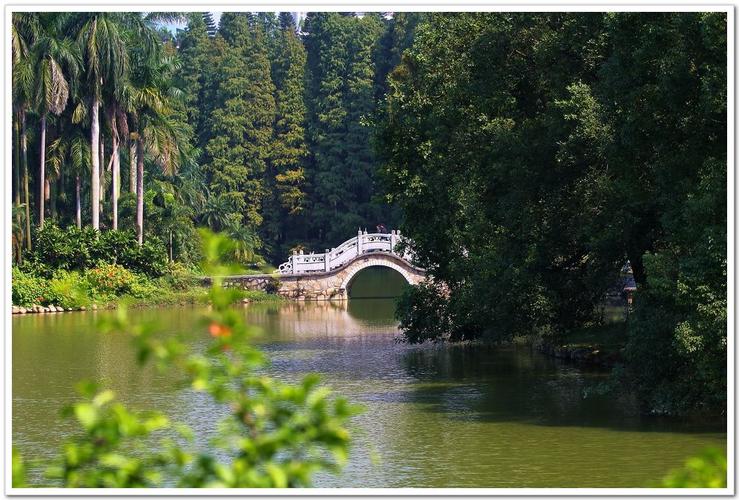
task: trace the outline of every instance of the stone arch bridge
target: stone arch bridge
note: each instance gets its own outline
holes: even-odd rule
[[[357,274],[368,267],[378,266],[390,268],[402,275],[409,284],[416,285],[423,281],[426,276],[425,270],[414,265],[412,260],[413,256],[407,249],[402,251],[397,247],[404,239],[397,230],[386,233],[370,233],[359,231],[356,237],[346,241],[337,247],[320,254],[293,253],[288,261],[279,266],[278,274],[231,276],[224,279],[224,286],[237,286],[245,289],[269,291],[294,300],[347,300],[352,281]]]

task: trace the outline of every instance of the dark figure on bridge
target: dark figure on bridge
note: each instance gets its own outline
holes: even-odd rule
[[[377,225],[376,228],[377,233],[379,233],[383,234],[387,233],[387,230],[384,224],[381,223]]]

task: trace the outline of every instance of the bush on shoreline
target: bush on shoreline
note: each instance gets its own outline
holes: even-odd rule
[[[21,266],[22,270],[38,276],[51,279],[56,270],[83,271],[109,264],[117,264],[132,272],[154,278],[162,276],[167,272],[167,256],[164,247],[157,241],[146,241],[142,246],[138,245],[135,234],[131,231],[115,231],[99,232],[88,227],[80,229],[74,226],[62,229],[49,220],[44,226],[36,231],[34,248]]]

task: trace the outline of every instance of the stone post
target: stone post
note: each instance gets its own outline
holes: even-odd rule
[[[395,254],[395,250],[394,250],[396,242],[396,232],[395,230],[391,230],[390,239],[390,252]]]
[[[329,249],[325,249],[324,260],[324,268],[327,273],[330,270],[329,265],[330,250]]]
[[[357,255],[361,255],[362,253],[362,232],[361,228],[358,229],[357,242]]]

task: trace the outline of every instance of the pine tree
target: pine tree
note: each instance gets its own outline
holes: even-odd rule
[[[361,18],[352,19],[349,49],[348,70],[344,100],[344,107],[346,111],[346,134],[344,142],[347,156],[343,165],[345,187],[351,195],[346,202],[347,211],[360,217],[364,226],[385,222],[383,206],[373,201],[375,190],[375,175],[378,165],[372,141],[367,139],[372,136],[371,120],[376,109],[375,90],[375,64],[373,58],[377,43],[384,30],[383,22],[377,13],[368,13]],[[346,220],[341,230],[346,234],[356,225],[352,220]]]
[[[203,148],[206,141],[206,127],[205,120],[207,116],[205,100],[206,83],[206,76],[211,65],[209,54],[210,48],[210,42],[207,25],[204,19],[204,14],[196,14],[189,16],[187,28],[183,32],[179,45],[179,55],[181,59],[181,67],[178,72],[179,88],[183,89],[188,121],[193,128],[196,139],[195,147]]]
[[[346,110],[342,107],[346,70],[348,35],[343,18],[336,13],[309,13],[305,21],[307,60],[307,106],[309,147],[311,152],[309,176],[310,188],[310,208],[307,218],[312,233],[316,241],[327,241],[332,224],[344,210],[342,203],[345,197],[340,168],[344,161],[343,141],[345,133]]]
[[[249,16],[238,13],[223,13],[217,40],[225,40],[220,48],[222,52],[216,71],[220,79],[214,91],[214,109],[209,119],[211,137],[206,147],[209,161],[207,167],[212,195],[225,199],[232,210],[231,223],[257,227],[262,223],[261,205],[264,195],[263,178],[269,153],[275,109],[269,62],[261,26],[250,27]]]
[[[278,21],[279,29],[282,30],[290,29],[294,31],[297,31],[295,20],[291,12],[280,12],[278,16]]]
[[[272,151],[270,158],[268,173],[265,179],[270,196],[265,204],[265,241],[273,247],[275,254],[284,254],[286,249],[278,247],[287,239],[294,236],[296,218],[304,209],[305,195],[304,191],[305,173],[304,166],[307,153],[304,124],[305,120],[304,85],[306,56],[304,47],[298,37],[290,14],[287,12],[290,22],[282,18],[275,42],[275,53],[272,63],[272,79],[275,86],[275,96],[276,110]]]
[[[316,241],[340,241],[359,227],[371,227],[381,221],[384,209],[373,200],[374,192],[373,179],[377,164],[372,149],[372,129],[364,124],[370,121],[376,107],[374,96],[375,67],[372,57],[376,45],[383,32],[383,25],[378,15],[369,14],[362,17],[332,13],[310,13],[306,21],[306,45],[308,53],[307,77],[309,146],[311,151],[310,192],[310,210],[308,220],[312,223]]]
[[[395,12],[386,23],[386,30],[377,45],[375,53],[376,75],[376,100],[382,101],[388,90],[387,78],[390,72],[400,63],[403,51],[411,46],[415,35],[416,29],[423,21],[427,17],[427,13],[419,12]]]
[[[214,38],[217,32],[218,32],[218,28],[213,16],[211,12],[205,12],[202,14],[202,18],[205,24],[207,33],[209,37]]]

